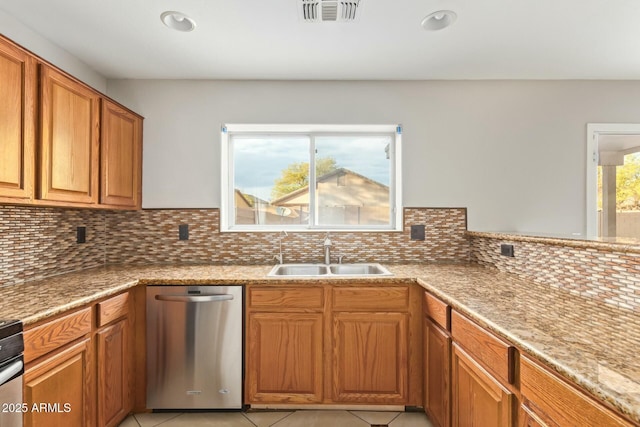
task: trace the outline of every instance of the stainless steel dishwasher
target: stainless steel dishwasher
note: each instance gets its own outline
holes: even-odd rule
[[[239,286],[147,286],[147,409],[242,409],[243,335],[243,288]]]

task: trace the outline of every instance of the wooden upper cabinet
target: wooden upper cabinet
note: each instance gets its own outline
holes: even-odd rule
[[[99,94],[51,67],[42,64],[41,69],[41,124],[40,147],[40,185],[39,198],[46,201],[98,204],[99,161],[99,120],[100,96]]]
[[[35,133],[35,103],[37,83],[35,59],[26,52],[0,37],[0,201],[10,201],[15,200],[25,202],[33,198],[34,173],[35,159],[34,155]]]
[[[122,207],[139,208],[141,204],[141,162],[142,140],[142,119],[112,102],[107,100],[103,100],[102,109],[101,136],[101,149],[100,162],[101,170],[100,203]]]

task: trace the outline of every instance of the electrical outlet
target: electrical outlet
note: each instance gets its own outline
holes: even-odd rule
[[[78,227],[77,228],[77,243],[86,243],[86,227],[82,226]]]
[[[179,227],[179,240],[189,240],[189,228],[188,224],[180,224]]]
[[[410,236],[411,240],[420,240],[424,241],[425,239],[425,226],[423,225],[412,225],[410,229]]]
[[[501,244],[501,248],[500,246],[501,251],[501,255],[504,256],[510,257],[514,257],[514,245],[510,244]]]

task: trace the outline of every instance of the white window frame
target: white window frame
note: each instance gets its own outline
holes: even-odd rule
[[[275,124],[226,124],[221,127],[221,185],[220,222],[221,232],[271,232],[284,230],[291,231],[360,231],[364,232],[379,231],[402,231],[403,224],[402,211],[402,125],[305,125],[295,124],[291,125]],[[353,135],[392,134],[392,148],[389,153],[391,182],[389,187],[390,195],[390,223],[385,225],[371,225],[355,227],[351,225],[340,226],[314,225],[317,212],[317,204],[310,211],[310,223],[305,225],[250,225],[244,224],[238,225],[234,223],[235,217],[233,210],[234,204],[234,177],[232,151],[230,149],[231,137],[234,133],[243,134],[267,134],[298,135],[302,134],[310,136],[310,160],[314,158],[313,151],[315,146],[314,137],[322,135]],[[309,200],[315,200],[315,185],[309,185]],[[315,167],[310,167],[309,183],[315,182]]]

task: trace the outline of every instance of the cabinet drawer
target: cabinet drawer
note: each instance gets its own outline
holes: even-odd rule
[[[423,305],[425,314],[431,318],[434,322],[444,329],[450,331],[451,329],[451,307],[426,291],[424,294],[424,303]]]
[[[399,287],[375,286],[365,287],[337,286],[333,288],[333,311],[356,311],[360,310],[367,311],[385,310],[402,311],[407,311],[409,306],[409,288],[405,286]]]
[[[550,372],[523,356],[520,361],[520,376],[523,411],[536,414],[536,418],[552,421],[547,423],[561,427],[578,426],[608,426],[615,427],[624,426],[629,427],[633,425],[615,414],[610,410],[576,389]]]
[[[506,383],[514,384],[515,378],[515,368],[514,363],[515,348],[506,343],[483,329],[453,310],[451,314],[451,328],[453,339],[468,351],[473,357],[479,361],[495,375],[499,379]]]
[[[25,363],[32,361],[39,357],[91,332],[91,323],[92,307],[86,308],[28,330],[24,331],[24,340],[25,350],[24,355]]]
[[[119,318],[127,315],[128,311],[129,293],[127,292],[116,296],[97,304],[98,310],[98,326],[100,327],[109,323]]]
[[[301,309],[317,311],[321,311],[324,305],[324,289],[320,287],[263,288],[251,287],[248,291],[248,297],[249,307],[253,309]]]

